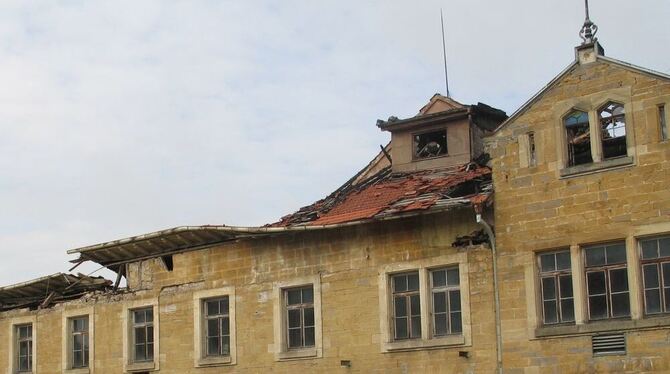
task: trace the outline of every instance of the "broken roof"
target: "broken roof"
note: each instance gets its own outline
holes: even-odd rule
[[[380,219],[395,215],[413,212],[424,212],[430,210],[443,210],[485,202],[492,193],[491,180],[491,171],[488,167],[472,163],[458,167],[438,170],[426,170],[413,172],[393,173],[388,167],[364,181],[354,184],[346,184],[327,197],[301,209],[268,226],[279,227],[302,225],[308,226],[317,225],[339,224],[354,221]]]
[[[19,308],[30,307],[45,307],[50,304],[77,298],[85,293],[99,290],[103,290],[111,286],[111,281],[105,279],[101,277],[92,277],[80,274],[76,275],[61,273],[57,273],[52,275],[39,278],[25,282],[3,287],[0,287],[0,311]]]

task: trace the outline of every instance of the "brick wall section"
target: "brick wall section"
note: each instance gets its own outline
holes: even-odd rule
[[[515,120],[487,140],[487,148],[492,157],[495,198],[495,218],[501,279],[504,286],[501,291],[504,346],[504,366],[508,373],[627,372],[667,372],[670,368],[670,330],[664,328],[654,331],[634,331],[627,335],[628,352],[627,356],[592,357],[589,336],[563,337],[534,340],[534,327],[529,314],[536,306],[536,297],[527,293],[533,288],[535,263],[534,251],[624,238],[636,228],[669,223],[670,209],[670,144],[659,139],[656,99],[664,97],[670,108],[670,82],[601,61],[588,65],[579,65]],[[629,144],[629,157],[632,150],[635,166],[560,179],[560,149],[563,145],[556,135],[561,113],[556,113],[561,104],[577,98],[598,95],[606,97],[608,92],[623,89],[628,90],[633,110],[629,117],[634,122],[627,125],[627,133],[634,138],[634,144]],[[518,138],[529,131],[535,132],[538,162],[536,167],[520,167]]]
[[[165,271],[156,260],[144,262],[131,273],[130,283],[148,288],[122,295],[104,296],[57,306],[38,313],[38,373],[61,373],[61,316],[64,309],[95,305],[95,374],[117,374],[122,372],[122,307],[132,300],[158,297],[160,308],[160,372],[178,374],[191,373],[332,372],[445,373],[492,372],[495,366],[495,355],[490,252],[486,247],[452,248],[451,244],[457,236],[477,229],[471,209],[458,212],[373,224],[323,232],[288,235],[240,242],[174,256],[174,271]],[[379,269],[385,265],[450,254],[465,250],[468,254],[471,293],[472,347],[456,347],[408,352],[380,353],[379,288]],[[273,345],[273,313],[271,297],[273,282],[321,273],[324,358],[277,362],[271,349]],[[193,291],[234,285],[236,291],[237,335],[237,364],[233,366],[195,369],[193,359]],[[0,315],[0,372],[4,373],[8,355],[6,348],[9,318],[17,312]],[[340,360],[352,360],[351,369],[340,368]],[[472,355],[469,359],[458,357],[458,350],[467,350]],[[140,283],[137,278],[139,272],[143,276]]]

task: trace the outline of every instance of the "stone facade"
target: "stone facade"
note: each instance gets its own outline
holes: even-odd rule
[[[80,373],[76,371],[64,371],[63,338],[64,314],[77,315],[90,313],[94,334],[92,349],[95,355],[90,372],[116,374],[124,372],[124,321],[130,306],[156,305],[160,322],[158,358],[154,367],[162,373],[283,372],[473,372],[491,372],[494,368],[494,336],[490,250],[485,246],[451,247],[456,236],[477,229],[472,209],[311,233],[289,234],[268,238],[253,239],[175,255],[173,271],[167,271],[157,258],[132,264],[128,276],[129,291],[119,294],[93,294],[83,299],[36,311],[18,310],[4,313],[0,318],[0,373],[12,373],[8,365],[11,325],[26,316],[35,320],[36,350],[36,373]],[[381,311],[379,277],[390,271],[457,265],[469,290],[462,289],[466,342],[421,349],[406,348],[382,352],[383,343],[379,316],[388,311]],[[273,287],[283,282],[315,277],[320,281],[322,332],[319,356],[300,359],[278,359],[275,333],[277,322],[272,314],[277,302]],[[198,322],[194,312],[194,293],[223,287],[234,288],[235,300],[236,355],[234,364],[195,368],[194,327]],[[350,368],[341,368],[341,360],[350,360]],[[459,357],[459,351],[468,351],[469,358]]]
[[[504,286],[501,290],[501,308],[504,368],[508,373],[628,372],[670,372],[670,320],[666,314],[649,314],[645,312],[644,285],[640,261],[639,241],[649,237],[670,235],[670,143],[662,138],[660,105],[670,105],[670,78],[580,50],[577,62],[509,120],[486,142],[491,155],[495,193],[495,219],[500,278]],[[588,282],[585,273],[585,250],[593,244],[625,242],[630,311],[626,318],[589,319]],[[572,258],[570,267],[574,299],[574,322],[556,324],[543,322],[542,292],[539,277],[538,256],[550,250],[568,250]],[[627,154],[616,159],[604,159],[599,143],[598,110],[610,100],[624,105]],[[573,109],[588,112],[591,129],[593,162],[570,167],[563,118]],[[607,332],[624,332],[626,353],[606,356],[593,355],[592,337]],[[536,146],[530,146],[529,135]]]

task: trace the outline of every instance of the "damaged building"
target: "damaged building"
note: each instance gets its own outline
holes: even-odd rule
[[[7,373],[98,373],[353,372],[528,373],[551,372],[667,372],[670,368],[670,192],[669,134],[670,77],[606,57],[588,18],[572,63],[511,116],[484,104],[466,105],[436,93],[414,118],[379,120],[377,126],[391,135],[391,141],[373,160],[329,196],[263,227],[184,226],[71,250],[76,265],[90,260],[117,273],[115,281],[81,275],[57,274],[0,289],[0,371]]]

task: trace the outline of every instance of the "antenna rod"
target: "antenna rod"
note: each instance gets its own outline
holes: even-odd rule
[[[441,7],[440,11],[441,21],[442,31],[443,53],[445,75],[446,97],[450,97],[449,85],[448,78],[447,61],[446,52],[446,45],[445,38],[444,23],[442,9]]]

